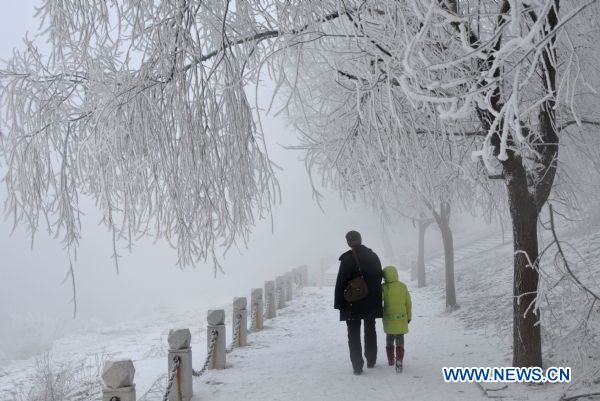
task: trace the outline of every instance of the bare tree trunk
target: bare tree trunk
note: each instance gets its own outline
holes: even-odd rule
[[[530,141],[537,152],[535,174],[528,176],[521,157],[511,152],[503,165],[509,197],[509,203],[513,229],[514,258],[513,311],[513,365],[519,367],[542,366],[541,328],[535,304],[538,292],[539,271],[538,266],[538,255],[537,218],[551,191],[556,173],[556,161],[558,157],[558,148],[559,138],[557,129],[555,109],[556,101],[553,96],[556,92],[556,56],[555,45],[556,37],[552,37],[543,52],[543,62],[539,66],[544,87],[551,96],[540,105],[539,116],[539,135]],[[546,20],[545,32],[550,33],[557,27],[559,2],[555,0]]]
[[[425,233],[428,226],[432,223],[432,219],[422,218],[418,220],[418,245],[417,268],[417,282],[418,288],[426,287],[426,275],[424,259],[424,247]]]
[[[446,301],[446,309],[453,309],[457,307],[455,282],[454,267],[454,254],[453,237],[449,222],[449,208],[442,207],[440,228],[442,236],[444,249],[445,261],[445,279]]]
[[[532,303],[537,296],[539,276],[537,266],[537,259],[539,255],[537,233],[537,218],[551,191],[556,173],[556,162],[558,155],[559,134],[555,111],[556,105],[556,75],[557,71],[556,36],[551,34],[558,26],[559,0],[555,0],[545,19],[544,33],[550,37],[543,50],[543,62],[538,64],[538,72],[544,88],[549,96],[540,104],[538,137],[531,139],[532,148],[537,152],[535,174],[528,177],[521,158],[510,149],[508,159],[502,162],[509,196],[509,203],[513,232],[514,259],[513,308],[513,365],[518,367],[535,366],[542,367],[541,336],[541,328],[534,313],[536,309]],[[479,62],[482,70],[496,78],[500,78],[501,72],[499,68],[493,69],[495,58],[493,51],[486,60]],[[477,107],[477,112],[484,131],[489,131],[495,118],[490,111]],[[493,110],[498,113],[501,108],[500,85],[492,93],[490,101]],[[503,16],[510,13],[511,1],[503,0],[500,4],[498,26]],[[457,1],[453,0],[438,1],[446,10],[458,14]],[[498,125],[496,135],[491,136],[491,142],[495,149],[495,155],[499,154],[501,125]],[[469,37],[470,44],[474,47],[478,46],[479,36],[471,33]],[[499,51],[502,37],[500,34],[493,49]],[[537,20],[536,12],[529,12],[532,19]]]
[[[537,262],[538,254],[537,222],[538,210],[535,198],[529,191],[525,170],[519,157],[515,156],[505,163],[506,179],[508,190],[510,211],[513,229],[514,263],[513,306],[513,366],[520,367],[542,366],[541,332],[535,304],[537,296],[539,275]]]
[[[431,208],[433,214],[436,222],[441,231],[444,249],[445,265],[445,280],[446,302],[446,309],[454,309],[457,307],[456,296],[456,292],[454,270],[454,256],[453,237],[450,225],[450,206],[447,202],[443,202],[440,207],[440,211],[438,214],[435,209]]]

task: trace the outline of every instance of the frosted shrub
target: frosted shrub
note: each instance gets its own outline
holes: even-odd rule
[[[91,358],[86,358],[73,363],[66,363],[60,364],[53,361],[48,352],[36,359],[35,371],[30,379],[31,386],[27,389],[21,389],[13,395],[13,401],[95,401],[100,399],[102,387],[101,374],[102,367],[106,359],[106,355],[96,355]]]

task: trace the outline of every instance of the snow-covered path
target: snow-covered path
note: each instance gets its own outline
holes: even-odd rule
[[[385,339],[380,319],[377,326],[379,348],[377,365],[372,369],[365,369],[362,376],[353,376],[348,354],[345,323],[339,321],[337,312],[332,307],[332,287],[305,288],[302,294],[280,311],[277,318],[268,321],[265,331],[251,334],[249,347],[236,350],[228,356],[228,369],[208,372],[203,378],[195,382],[195,400],[202,400],[321,400],[419,400],[481,400],[484,393],[474,384],[448,384],[443,382],[441,370],[442,366],[478,366],[493,365],[498,362],[498,353],[483,336],[465,333],[458,321],[442,312],[444,302],[425,290],[413,289],[414,318],[406,342],[405,370],[397,375],[392,367],[387,366],[385,354]]]
[[[249,346],[228,353],[228,369],[208,372],[194,381],[194,400],[253,400],[267,401],[320,400],[339,401],[372,399],[377,400],[487,400],[482,386],[473,383],[461,384],[444,383],[441,369],[445,366],[509,366],[511,362],[510,332],[512,275],[511,263],[512,245],[507,243],[467,255],[456,267],[457,291],[460,309],[451,313],[444,312],[444,270],[429,264],[427,287],[418,289],[408,279],[406,271],[400,271],[401,279],[409,285],[413,300],[413,321],[406,339],[405,371],[398,375],[385,362],[384,337],[381,321],[377,324],[379,349],[378,362],[374,369],[365,369],[362,376],[353,376],[348,354],[345,324],[338,319],[338,312],[333,309],[333,287],[308,287],[300,290],[275,319],[267,320],[265,330],[249,334]],[[55,342],[48,356],[56,374],[68,373],[85,361],[86,371],[81,376],[85,383],[75,380],[73,390],[79,391],[84,384],[91,394],[87,401],[97,401],[100,396],[100,373],[104,359],[132,359],[136,369],[135,381],[139,399],[158,382],[157,391],[151,391],[147,400],[162,400],[164,380],[155,381],[166,374],[167,336],[169,328],[190,327],[192,334],[193,366],[199,370],[206,355],[206,327],[204,315],[209,306],[225,309],[230,318],[230,305],[187,305],[186,309],[158,312],[112,326],[100,326],[76,332]],[[573,375],[580,381],[569,384],[485,384],[489,397],[522,401],[560,400],[561,396],[598,392],[597,363],[593,361],[587,371],[575,369]],[[30,388],[42,388],[51,376],[38,366],[38,360],[45,361],[44,355],[21,361],[13,361],[0,368],[0,401],[25,401]],[[550,347],[546,359],[547,366],[571,366],[562,355],[577,348],[577,343],[565,344],[563,354],[557,354]],[[600,261],[600,235],[596,231],[586,249],[589,266],[597,266]],[[594,270],[579,268],[578,273],[591,283],[595,282]],[[231,341],[231,320],[227,319],[227,344]],[[572,234],[569,238],[579,242],[581,237]],[[590,360],[598,353],[586,351]]]

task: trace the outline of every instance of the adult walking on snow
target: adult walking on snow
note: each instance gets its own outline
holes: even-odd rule
[[[382,296],[382,270],[381,263],[377,255],[370,249],[362,245],[361,235],[356,231],[349,231],[346,235],[347,244],[351,249],[340,256],[340,265],[336,282],[334,308],[340,310],[340,321],[346,321],[348,333],[348,343],[354,374],[361,374],[363,370],[364,360],[363,361],[360,331],[362,322],[364,322],[364,355],[366,359],[368,368],[372,368],[376,364],[377,352],[377,337],[374,319],[383,317]],[[348,302],[343,294],[350,280],[362,276],[365,280],[368,294],[365,298],[352,302]]]

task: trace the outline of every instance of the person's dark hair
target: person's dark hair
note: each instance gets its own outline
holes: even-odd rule
[[[352,230],[347,233],[345,237],[348,245],[352,248],[359,247],[362,243],[362,241],[360,233],[356,231]]]

